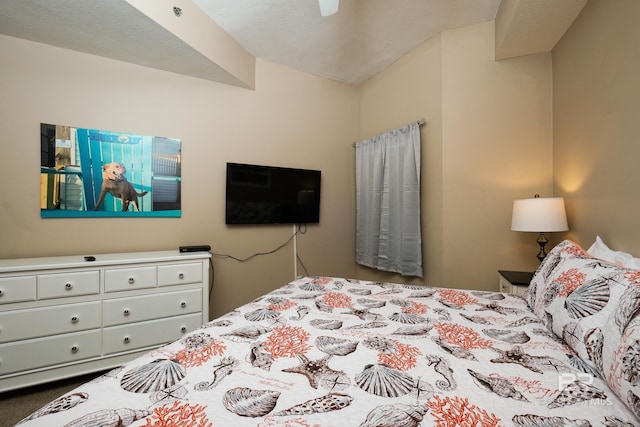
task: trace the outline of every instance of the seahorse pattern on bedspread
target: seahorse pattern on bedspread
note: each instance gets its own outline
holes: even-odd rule
[[[22,426],[261,426],[350,426],[373,427],[461,426],[638,426],[639,420],[573,350],[545,327],[520,297],[498,293],[415,286],[324,277],[298,279],[186,335],[183,339],[151,352],[76,389],[33,414]]]

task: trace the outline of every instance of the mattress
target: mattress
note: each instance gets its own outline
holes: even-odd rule
[[[385,283],[329,277],[305,277],[285,285],[185,335],[182,339],[152,351],[58,398],[21,422],[20,426],[314,426],[409,427],[422,426],[635,426],[639,422],[627,405],[616,396],[601,377],[573,349],[546,327],[522,297],[499,293]]]

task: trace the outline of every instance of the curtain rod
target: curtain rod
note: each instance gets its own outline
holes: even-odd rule
[[[416,123],[420,126],[427,124],[425,118],[420,118],[414,123]],[[357,142],[353,142],[352,145],[352,147],[356,147]],[[409,124],[411,124],[410,122]]]

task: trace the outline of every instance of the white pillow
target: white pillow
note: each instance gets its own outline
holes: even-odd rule
[[[640,269],[640,258],[635,258],[630,254],[625,252],[612,250],[607,246],[599,236],[597,236],[595,241],[587,251],[588,254],[593,257],[608,261],[624,268]]]

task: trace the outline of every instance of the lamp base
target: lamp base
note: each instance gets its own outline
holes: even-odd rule
[[[539,259],[540,263],[541,262],[543,261],[547,254],[545,251],[545,246],[548,242],[548,240],[544,234],[543,232],[540,232],[537,242],[540,246],[540,250],[536,257]]]

